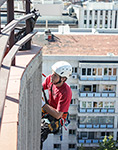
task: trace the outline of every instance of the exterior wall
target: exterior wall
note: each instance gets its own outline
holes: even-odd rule
[[[34,58],[29,64],[25,70],[21,80],[20,92],[19,105],[19,116],[18,133],[18,150],[40,150],[40,133],[41,115],[41,102],[42,92],[41,94],[42,86],[42,60],[41,53],[40,53],[34,57]]]
[[[46,0],[42,1],[37,1],[35,0],[33,3],[33,8],[34,8],[40,11],[41,16],[61,16],[63,11],[63,6],[64,8],[62,1],[57,1],[59,0],[55,1],[51,0],[50,2],[50,0],[44,1]]]
[[[96,28],[100,29],[98,28],[109,29],[114,29],[118,28],[118,12],[116,7],[114,6],[117,6],[113,3],[108,3],[108,4],[101,2],[103,3],[97,2],[99,3],[88,3],[86,7],[84,6],[79,9],[79,28]]]
[[[117,111],[118,104],[117,100],[118,94],[117,90],[118,86],[117,79],[118,81],[118,63],[97,63],[98,62],[92,63],[86,63],[88,62],[83,63],[82,61],[100,61],[98,60],[105,61],[117,61],[118,57],[114,56],[85,56],[44,56],[43,59],[43,73],[47,75],[51,73],[51,66],[57,61],[64,60],[69,62],[74,68],[77,67],[77,72],[73,72],[72,77],[66,82],[73,88],[72,91],[73,94],[72,99],[76,99],[76,100],[75,104],[71,104],[69,110],[69,114],[74,116],[75,114],[76,118],[75,120],[71,120],[71,122],[68,126],[67,130],[66,132],[63,128],[63,138],[61,142],[60,137],[60,135],[49,135],[48,139],[45,141],[43,150],[51,150],[49,149],[56,150],[73,150],[78,148],[76,147],[80,147],[83,142],[85,147],[97,147],[99,146],[98,142],[102,141],[103,137],[102,135],[105,134],[111,134],[114,136],[114,140],[117,140],[117,135],[118,129],[117,131],[118,124]],[[113,80],[115,81],[111,81],[110,78],[106,81],[102,79],[99,81],[95,80],[97,79],[91,80],[83,80],[81,77],[81,71],[82,67],[89,68],[100,67],[105,68],[116,68],[117,70],[117,74]],[[107,97],[109,96],[103,97],[93,97],[95,96],[85,97],[79,96],[80,87],[84,85],[95,85],[95,84],[99,86],[98,90],[103,93],[103,89],[102,85],[115,85],[116,89],[115,90],[115,95],[113,94],[112,96],[111,92],[108,92],[109,95],[110,93],[112,97]],[[106,127],[102,127],[102,126],[98,128],[93,127],[94,124],[88,124],[88,127],[86,123],[84,127],[79,126],[78,118],[79,120],[81,116],[82,117],[85,117],[88,116],[88,118],[93,117],[114,117],[114,121],[111,125],[107,124]],[[102,101],[103,103],[108,102],[115,102],[114,105],[113,112],[102,112],[104,108],[103,104],[103,108],[100,108],[101,112],[97,112],[97,113],[93,111],[94,110],[93,106],[89,111],[86,107],[86,112],[80,112],[80,111],[82,107],[82,102],[85,101],[93,102],[95,101],[100,102]],[[94,135],[94,139],[90,139],[89,137],[85,138],[79,137],[83,131],[88,133],[86,134],[90,134],[91,131]],[[54,144],[60,144],[62,148],[54,148]],[[75,130],[76,134],[69,134],[69,130]],[[75,147],[73,147],[69,148],[69,144],[75,144]],[[76,87],[77,85],[77,89],[75,88],[74,90],[74,86]],[[105,77],[103,75],[101,78]],[[90,111],[92,108],[92,112],[90,112]],[[91,78],[90,76],[89,79]]]

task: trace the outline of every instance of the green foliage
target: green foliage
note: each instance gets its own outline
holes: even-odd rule
[[[81,144],[81,146],[80,150],[85,150],[83,146],[83,144]]]
[[[102,143],[99,143],[100,148],[97,150],[118,150],[118,145],[116,147],[116,143],[117,145],[118,143],[118,142],[114,141],[112,136],[106,137],[108,136],[105,136]]]

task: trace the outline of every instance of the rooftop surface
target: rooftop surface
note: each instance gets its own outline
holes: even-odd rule
[[[84,55],[84,56],[86,55],[90,56],[91,55],[106,55],[109,53],[113,53],[114,55],[118,55],[118,35],[102,35],[98,34],[94,35],[95,34],[87,35],[64,35],[54,34],[54,41],[48,42],[48,41],[44,39],[44,34],[38,34],[33,38],[33,42],[41,46],[43,46],[43,54],[46,55],[81,55],[79,56]]]

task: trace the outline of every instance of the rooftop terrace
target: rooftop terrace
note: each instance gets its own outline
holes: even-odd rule
[[[43,55],[80,55],[98,55],[102,56],[103,55],[107,56],[109,52],[110,53],[113,53],[115,56],[118,55],[118,35],[110,35],[112,34],[106,35],[102,35],[98,34],[94,35],[95,34],[87,35],[81,35],[83,34],[76,35],[68,34],[64,35],[60,34],[54,34],[54,40],[50,42],[44,39],[44,34],[38,34],[33,37],[33,43],[35,43],[39,45],[43,45]]]

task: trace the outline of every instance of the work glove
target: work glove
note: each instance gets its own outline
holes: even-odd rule
[[[45,104],[45,102],[42,96],[42,106],[41,106],[42,108]]]

